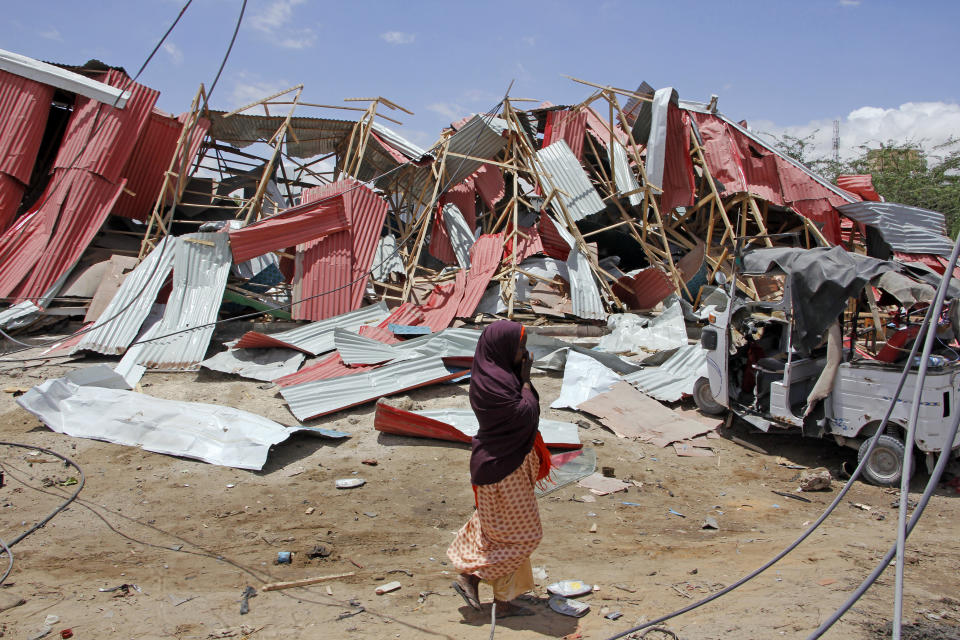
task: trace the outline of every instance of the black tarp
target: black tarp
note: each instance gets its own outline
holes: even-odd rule
[[[793,346],[807,354],[822,341],[829,326],[836,321],[851,296],[857,296],[867,283],[884,272],[898,270],[897,264],[851,253],[839,247],[810,249],[786,248],[769,248],[753,250],[743,255],[743,272],[750,274],[781,272],[786,275],[790,285],[792,310],[794,315],[793,332]]]

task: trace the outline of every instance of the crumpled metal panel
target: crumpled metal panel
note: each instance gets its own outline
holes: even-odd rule
[[[335,352],[296,372],[273,380],[274,383],[281,387],[292,386],[307,382],[335,378],[362,372],[374,368],[372,365],[361,365],[349,366],[344,363],[339,353]]]
[[[76,437],[88,438],[137,447],[153,452],[201,460],[212,464],[255,470],[262,469],[271,446],[282,442],[294,433],[302,432],[334,438],[350,437],[347,433],[315,428],[289,428],[261,416],[227,406],[155,398],[138,392],[89,386],[79,386],[62,378],[45,381],[16,400],[19,404],[55,431]]]
[[[0,173],[4,173],[25,185],[29,183],[31,174],[43,136],[50,108],[54,90],[52,86],[43,84],[0,70]],[[4,230],[0,224],[0,231]]]
[[[4,173],[0,172],[0,235],[14,222],[14,220],[18,209],[22,201],[26,188],[23,184],[14,178]]]
[[[234,347],[238,348],[289,347],[311,355],[318,355],[335,349],[333,330],[337,328],[356,330],[362,325],[379,323],[386,319],[390,314],[385,302],[381,301],[376,304],[320,321],[311,323],[294,329],[269,335],[253,331],[245,333]]]
[[[396,350],[390,345],[358,334],[344,329],[334,329],[334,344],[344,363],[348,365],[374,365],[394,360],[400,357],[410,357],[409,354],[404,354]]]
[[[378,122],[374,121],[372,124],[373,131],[386,143],[410,160],[421,161],[433,158],[433,154],[413,143],[407,140],[392,130]]]
[[[540,418],[538,427],[546,445],[557,448],[577,448],[581,446],[577,425],[572,423]],[[416,411],[412,413],[446,423],[451,425],[469,437],[475,436],[479,430],[479,423],[473,411],[469,409],[444,408],[431,410]]]
[[[354,375],[305,383],[282,388],[281,393],[297,420],[307,420],[421,386],[459,377],[461,372],[449,372],[440,357],[413,359],[387,365]]]
[[[501,118],[475,115],[461,128],[449,138],[446,151],[469,157],[452,156],[447,157],[445,169],[447,176],[442,185],[454,185],[458,184],[486,163],[472,159],[491,160],[506,146],[507,141],[503,134],[509,129],[508,123]],[[432,184],[433,176],[431,168],[421,168],[415,174],[408,189],[411,193],[419,195],[428,183]]]
[[[0,70],[73,93],[111,105],[116,104],[116,109],[124,109],[127,101],[131,97],[129,92],[48,63],[12,52],[0,49]]]
[[[145,344],[137,363],[152,368],[196,370],[207,351],[221,303],[231,264],[228,235],[221,233],[194,233],[178,238],[174,260],[172,289],[157,334],[162,337]]]
[[[14,325],[18,320],[22,320],[32,315],[41,311],[39,307],[31,301],[23,301],[12,306],[0,312],[0,328],[5,328],[9,325]]]
[[[630,165],[626,150],[620,143],[616,142],[609,147],[610,161],[613,167],[614,179],[617,192],[621,194],[636,190],[640,188],[639,183]],[[643,194],[638,192],[628,196],[629,203],[634,206],[642,204],[643,198]]]
[[[583,157],[584,139],[588,114],[585,110],[572,111],[567,109],[549,111],[546,115],[546,121],[544,133],[543,146],[547,147],[554,142],[561,140],[565,141],[579,162]]]
[[[389,328],[390,324],[412,326],[418,326],[424,324],[424,313],[419,307],[410,302],[405,302],[393,310],[388,317],[381,322],[377,327],[384,328]]]
[[[681,347],[660,366],[648,368],[623,376],[624,380],[648,395],[660,401],[671,402],[679,400],[685,395],[693,394],[693,386],[697,379],[707,375],[706,352],[698,343]]]
[[[241,377],[269,382],[281,377],[295,373],[305,358],[304,354],[290,349],[229,349],[202,361],[200,365],[208,369],[241,376]]]
[[[86,350],[107,354],[121,354],[133,341],[150,312],[158,293],[172,268],[179,238],[166,236],[157,246],[133,271],[129,273],[104,311],[94,329],[86,334],[71,352]]]
[[[397,240],[394,235],[390,234],[381,237],[377,245],[371,267],[371,274],[374,280],[383,281],[388,279],[389,275],[396,273],[405,274],[404,265],[397,248]]]
[[[148,219],[153,210],[167,171],[177,147],[183,125],[175,118],[154,110],[137,141],[122,174],[127,181],[126,190],[119,198],[110,214],[143,221]]]
[[[573,220],[577,221],[604,210],[605,205],[579,162],[567,144],[562,139],[537,151],[536,155],[547,172],[554,187],[560,191],[555,197],[561,200]]]
[[[458,270],[452,282],[446,282],[436,285],[424,304],[421,308],[424,314],[423,324],[429,326],[433,332],[437,332],[447,328],[455,317],[464,293],[466,278],[466,273],[462,270]]]
[[[396,351],[405,352],[415,352],[423,357],[462,358],[468,357],[472,358],[475,353],[481,331],[472,329],[456,328],[454,329],[446,329],[437,333],[403,341],[393,346]]]
[[[307,203],[290,209],[237,230],[229,230],[230,245],[234,261],[240,263],[268,252],[283,249],[320,238],[351,227],[342,199],[338,198],[328,201]]]
[[[841,213],[859,223],[873,227],[879,232],[883,239],[896,252],[950,256],[954,243],[945,235],[946,227],[945,216],[941,213],[916,207],[894,203],[865,201],[846,204],[837,207]]]
[[[459,303],[456,313],[456,317],[470,317],[474,312],[490,281],[500,264],[503,254],[503,233],[482,235],[470,249],[470,259],[471,267],[467,274],[463,296]]]
[[[471,248],[474,244],[475,238],[464,216],[455,204],[448,203],[442,206],[442,215],[447,234],[458,264],[463,269],[469,269],[471,264],[470,258]]]
[[[288,132],[286,142],[286,152],[290,157],[301,158],[308,158],[335,152],[339,143],[350,135],[356,123],[352,121],[323,118],[292,117],[290,127],[297,140]],[[284,122],[286,116],[275,116],[236,114],[226,118],[222,117],[228,112],[220,111],[210,111],[210,134],[214,139],[222,141],[241,149],[255,143],[268,141]]]

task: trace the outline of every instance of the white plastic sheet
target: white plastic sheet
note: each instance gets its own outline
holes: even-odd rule
[[[644,317],[625,314],[615,317],[613,331],[601,339],[598,345],[601,349],[615,353],[621,353],[647,351],[660,351],[678,348],[687,344],[686,327],[681,306],[678,300],[659,316],[651,320],[643,326]]]
[[[554,408],[566,408],[575,409],[579,405],[595,396],[610,390],[614,384],[621,381],[621,377],[608,368],[589,356],[581,354],[575,351],[570,351],[567,356],[560,396],[550,406]]]
[[[292,429],[255,414],[225,406],[161,399],[130,391],[89,386],[79,386],[63,378],[45,381],[16,400],[20,405],[58,433],[138,447],[154,452],[197,459],[214,464],[253,470],[262,469],[271,446],[286,440],[291,434],[302,431],[335,438],[349,437],[345,432],[302,428]]]

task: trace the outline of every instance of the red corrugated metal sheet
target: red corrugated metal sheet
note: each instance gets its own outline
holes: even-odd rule
[[[0,236],[0,297],[9,297],[41,255],[51,235],[51,229],[46,226],[44,216],[37,210],[22,216]],[[58,189],[54,196],[62,199],[65,195],[65,190]]]
[[[546,121],[542,146],[546,147],[558,140],[565,140],[578,160],[582,160],[587,118],[586,112],[582,111],[573,112],[569,110],[557,110],[548,112]]]
[[[477,191],[484,202],[489,209],[493,211],[495,204],[502,199],[505,193],[505,184],[501,168],[494,165],[484,164],[473,175],[475,184]]]
[[[466,275],[462,269],[456,273],[454,281],[441,284],[436,286],[421,309],[424,315],[423,325],[430,327],[432,332],[438,332],[448,327],[456,315],[459,304],[463,297],[466,280]]]
[[[589,107],[583,110],[586,115],[586,127],[588,132],[593,135],[596,140],[602,144],[604,148],[608,148],[610,133],[609,123],[603,118],[593,109]],[[629,140],[627,135],[616,122],[612,128],[614,136],[622,144],[626,146]]]
[[[828,241],[834,244],[840,244],[842,240],[840,225],[840,218],[837,211],[828,199],[816,199],[814,200],[803,200],[791,202],[789,206],[802,215],[818,225]]]
[[[613,290],[616,296],[632,310],[647,310],[653,308],[675,290],[673,282],[667,273],[658,267],[648,267],[632,277],[623,277],[613,284]]]
[[[280,386],[285,387],[318,380],[334,378],[361,372],[375,368],[376,365],[363,365],[349,366],[344,363],[339,353],[333,353],[314,364],[304,368],[292,374],[275,379],[273,382]]]
[[[391,332],[384,328],[366,325],[359,328],[358,333],[361,336],[366,337],[388,344],[395,344],[401,341]]]
[[[754,195],[776,204],[780,205],[784,204],[778,168],[778,157],[757,143],[728,127],[728,135],[732,136],[740,151],[740,160],[747,183],[747,190]]]
[[[4,71],[0,71],[0,173],[4,173],[16,179],[23,184],[28,184],[42,139],[50,109],[54,88]]]
[[[461,213],[471,230],[476,227],[476,200],[477,192],[475,182],[473,178],[469,178],[459,184],[447,190],[439,199],[439,203],[441,206],[448,203],[454,204]]]
[[[570,251],[570,247],[556,229],[552,220],[549,216],[542,214],[538,224],[538,229],[544,251],[549,257],[561,260],[566,260]]]
[[[331,235],[319,241],[309,255],[303,254],[304,267],[299,289],[299,300],[318,296],[295,306],[294,318],[320,320],[356,309],[361,305],[369,271],[384,222],[388,206],[385,200],[364,185],[352,179],[347,179],[321,188],[320,195],[340,192],[346,214],[351,226],[350,230]],[[348,275],[344,278],[343,271],[344,248],[346,248]]]
[[[457,264],[456,258],[442,214],[442,205],[438,205],[433,212],[433,221],[431,227],[431,237],[428,249],[430,255],[445,264],[453,265]]]
[[[129,78],[121,72],[111,69],[102,81],[109,85],[122,88],[132,93],[124,109],[116,109],[108,105],[82,97],[78,97],[54,165],[55,168],[69,168],[84,169],[101,176],[111,182],[118,181],[140,135],[146,125],[160,92],[136,83],[130,84]]]
[[[540,253],[546,253],[539,233],[536,227],[520,227],[520,232],[528,237],[519,236],[517,263],[521,262],[528,257]],[[503,261],[506,262],[510,261],[513,250],[514,236],[505,244]],[[511,223],[510,228],[513,228]]]
[[[503,233],[482,235],[470,249],[470,256],[471,266],[466,278],[464,293],[456,312],[456,317],[470,317],[474,312],[490,281],[500,264],[503,254]]]
[[[374,422],[375,429],[381,432],[405,436],[430,438],[456,442],[470,443],[471,439],[453,426],[440,421],[397,408],[381,400],[377,403]]]
[[[13,223],[16,212],[21,202],[26,187],[18,180],[4,173],[0,172],[0,234],[4,231]]]
[[[693,112],[691,114],[698,126],[703,142],[702,148],[707,165],[713,178],[721,183],[718,187],[723,195],[747,191],[746,180],[740,162],[740,152],[737,146],[727,132],[726,124],[718,117],[708,114]]]
[[[405,302],[393,310],[387,318],[377,326],[381,328],[388,328],[390,324],[395,324],[409,326],[419,326],[423,324],[425,317],[423,311],[417,306],[410,302]]]
[[[127,180],[127,190],[120,197],[111,214],[142,221],[147,220],[155,205],[165,175],[177,146],[182,127],[178,120],[154,110],[147,124],[139,138],[122,173]]]
[[[837,176],[836,182],[839,187],[860,197],[864,200],[873,201],[881,201],[881,197],[876,191],[872,182],[872,174],[865,174],[863,175],[843,175]]]
[[[338,198],[324,202],[313,202],[286,210],[281,213],[238,230],[229,230],[231,249],[235,262],[243,262],[271,251],[282,249],[293,245],[306,243],[337,232],[347,233],[350,223],[342,199]]]
[[[287,348],[296,350],[300,350],[298,347],[257,331],[249,331],[240,338],[234,346],[236,348]],[[301,351],[310,355],[314,355],[306,351]]]
[[[661,208],[667,212],[678,206],[690,206],[694,204],[695,186],[692,161],[690,155],[690,122],[689,115],[670,103],[668,109],[663,186],[664,191],[661,198]]]

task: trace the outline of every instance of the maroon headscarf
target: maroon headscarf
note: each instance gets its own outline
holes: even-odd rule
[[[473,362],[469,394],[472,408],[479,422],[479,431],[472,441],[472,450],[470,467],[472,483],[476,485],[492,484],[500,481],[518,468],[533,446],[538,433],[539,415],[539,396],[532,386],[524,388],[519,368],[514,361],[522,337],[522,325],[513,321],[501,320],[486,327],[480,337]]]

